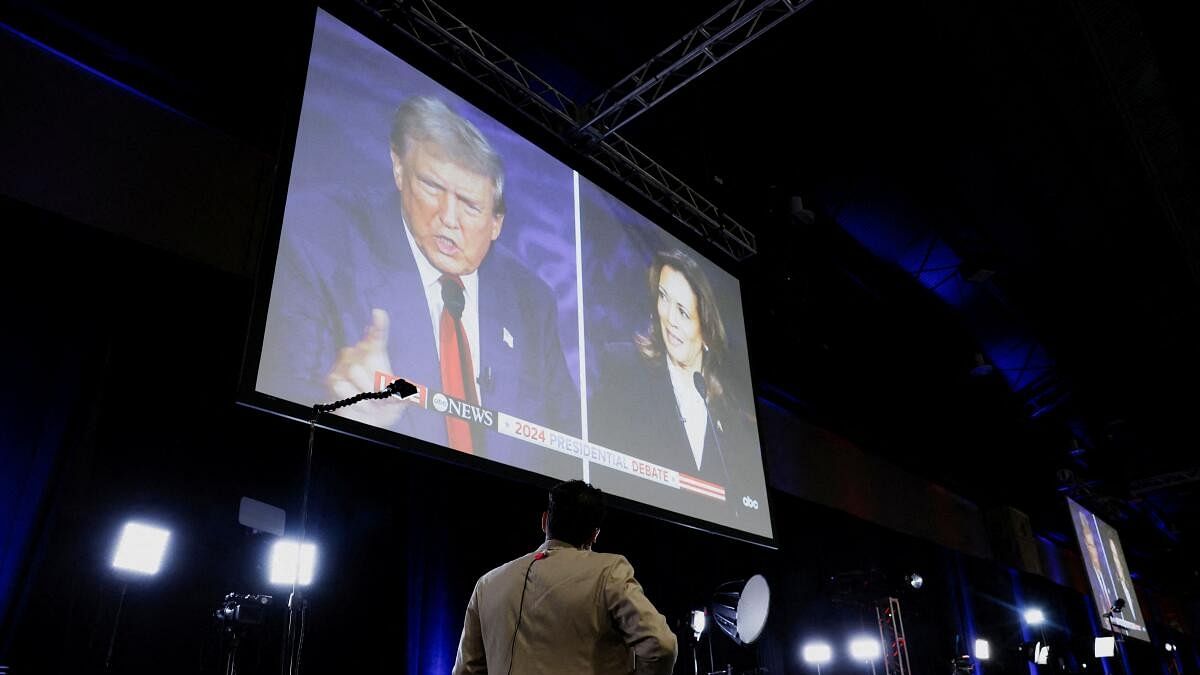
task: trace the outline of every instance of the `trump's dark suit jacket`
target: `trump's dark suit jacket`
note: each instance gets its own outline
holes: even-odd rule
[[[272,290],[258,389],[306,405],[331,398],[324,382],[340,349],[358,343],[371,323],[371,308],[386,309],[390,318],[388,353],[394,374],[437,391],[442,387],[437,347],[418,270],[405,234],[398,192],[380,196],[350,195],[289,203]],[[573,435],[581,433],[578,388],[567,369],[557,327],[557,305],[549,287],[502,246],[503,230],[479,269],[479,343],[470,347],[479,354],[481,405]],[[581,476],[581,461],[488,430],[476,454],[566,479]],[[392,430],[438,444],[447,444],[444,416],[431,410],[407,410]]]

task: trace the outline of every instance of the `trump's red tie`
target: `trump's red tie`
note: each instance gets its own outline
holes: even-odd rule
[[[447,395],[478,406],[478,399],[473,380],[473,364],[470,345],[461,320],[465,300],[462,282],[458,276],[446,274],[441,277],[443,307],[439,324],[439,344],[442,391]],[[467,421],[447,414],[446,421],[449,445],[453,449],[469,453],[474,451],[471,426]]]

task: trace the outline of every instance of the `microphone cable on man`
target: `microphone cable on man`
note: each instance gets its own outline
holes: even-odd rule
[[[511,675],[513,664],[515,660],[515,642],[520,627],[523,614],[523,603],[531,570],[534,563],[549,556],[549,550],[537,552],[526,569],[521,597],[519,603],[519,611],[510,646],[508,675]]]

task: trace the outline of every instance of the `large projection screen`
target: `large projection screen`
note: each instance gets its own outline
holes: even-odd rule
[[[754,540],[772,536],[738,280],[575,171],[324,10],[318,9],[260,344],[251,343],[248,377],[256,396],[306,407],[384,388],[397,377],[418,385],[416,397],[363,402],[338,413],[354,422],[329,425],[357,434],[364,426],[403,447],[411,437],[476,468],[496,467],[467,455],[557,479],[583,479],[614,495],[651,507],[650,512]]]
[[[1140,607],[1117,531],[1068,497],[1068,504],[1097,611],[1106,630],[1148,641],[1147,620]],[[1119,599],[1124,601],[1124,607],[1118,611],[1112,611]]]

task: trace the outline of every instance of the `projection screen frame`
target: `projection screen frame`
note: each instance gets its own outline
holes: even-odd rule
[[[1066,497],[1069,516],[1071,520],[1093,603],[1102,626],[1114,634],[1150,642],[1148,621],[1143,607],[1137,596],[1128,564],[1117,530],[1090,510],[1070,497]],[[1101,600],[1101,589],[1096,585],[1105,583],[1095,577],[1106,572],[1112,576],[1109,548],[1103,546],[1102,541],[1098,561],[1089,562],[1091,555],[1087,549],[1085,533],[1078,519],[1079,515],[1085,515],[1094,521],[1100,534],[1105,527],[1115,535],[1114,543],[1123,561],[1112,582],[1114,599],[1124,599],[1126,612],[1139,613],[1141,632],[1120,624],[1127,621],[1115,613],[1110,617],[1106,615],[1109,607],[1104,607],[1105,602]],[[1122,586],[1121,594],[1127,583],[1129,598],[1118,593],[1117,584]],[[1103,566],[1104,571],[1091,568]]]
[[[317,13],[321,9],[394,56],[503,125],[545,153],[570,168],[638,214],[705,257],[709,263],[729,273],[724,253],[678,223],[659,207],[591,165],[587,158],[512,109],[509,105],[406,36],[388,28],[357,3],[322,1],[307,18],[296,39],[294,70],[282,75],[293,83],[296,95],[289,97],[279,142],[277,168],[266,187],[263,233],[260,238],[250,319],[238,387],[238,404],[304,423],[311,420],[311,408],[257,391],[256,387],[267,322],[267,313],[284,222],[284,207],[287,201]],[[531,470],[458,452],[438,444],[334,416],[323,415],[318,427],[426,458],[520,483],[549,487],[558,480]],[[670,523],[773,549],[776,517],[770,509],[769,480],[760,429],[758,433],[759,460],[764,477],[764,497],[768,502],[767,526],[774,536],[767,537],[610,493],[609,502],[616,508]],[[745,326],[747,345],[753,343],[749,326]],[[646,213],[659,213],[659,218],[649,218]],[[749,348],[745,358],[753,361]],[[752,402],[757,409],[757,395]]]

